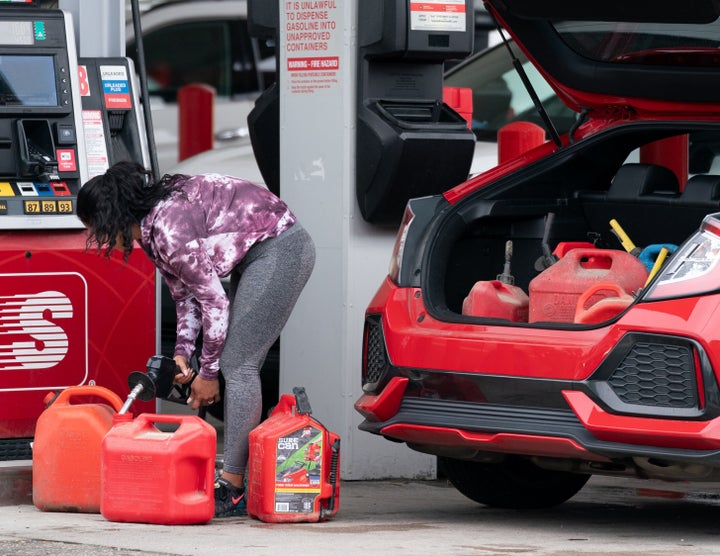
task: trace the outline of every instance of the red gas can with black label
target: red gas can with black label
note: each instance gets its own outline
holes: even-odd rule
[[[340,437],[329,431],[310,415],[311,410],[304,388],[297,387],[293,389],[294,395],[283,394],[270,416],[249,434],[250,450],[247,487],[247,509],[248,515],[266,522],[318,522],[334,516],[339,509],[339,471]]]

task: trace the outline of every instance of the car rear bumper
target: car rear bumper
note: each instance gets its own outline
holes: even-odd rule
[[[609,414],[584,393],[577,391],[563,391],[569,405],[565,409],[537,408],[432,399],[410,398],[396,399],[404,380],[398,378],[388,389],[388,395],[363,395],[355,404],[356,409],[366,417],[359,429],[405,443],[419,450],[442,455],[449,452],[465,453],[469,457],[472,452],[495,452],[596,461],[610,461],[624,458],[641,457],[690,462],[720,462],[720,418],[703,421],[672,420]],[[383,421],[377,417],[391,413],[396,406],[396,413]]]

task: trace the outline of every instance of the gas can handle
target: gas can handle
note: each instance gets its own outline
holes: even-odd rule
[[[621,285],[613,282],[599,282],[586,289],[579,297],[576,304],[576,314],[587,309],[585,305],[590,298],[601,291],[606,290],[614,292],[618,298],[626,298],[630,296]]]
[[[297,413],[310,415],[312,411],[309,400],[304,387],[293,387],[293,393],[295,396],[296,403]]]
[[[70,400],[74,398],[85,397],[94,397],[102,399],[110,405],[115,411],[119,411],[122,407],[123,403],[119,396],[114,392],[103,387],[88,385],[77,385],[68,387],[60,392],[50,403],[56,405],[56,407],[70,405]]]
[[[182,426],[186,418],[191,417],[197,417],[195,416],[187,416],[172,414],[141,413],[134,419],[141,425],[154,426],[155,423],[175,424]]]

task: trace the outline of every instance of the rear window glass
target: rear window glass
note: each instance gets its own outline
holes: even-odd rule
[[[565,21],[554,22],[554,27],[567,45],[580,55],[599,61],[607,62],[673,66],[684,65],[699,67],[717,66],[720,62],[720,19],[707,23],[700,24],[680,23],[614,22]]]
[[[485,141],[496,141],[498,130],[510,122],[521,121],[533,122],[544,127],[543,122],[504,45],[500,45],[474,56],[461,65],[455,67],[445,75],[444,82],[445,86],[468,88],[472,89],[473,111],[471,126],[478,140]],[[575,113],[561,102],[547,82],[521,52],[517,52],[518,58],[544,107],[560,133],[568,131],[575,121]]]

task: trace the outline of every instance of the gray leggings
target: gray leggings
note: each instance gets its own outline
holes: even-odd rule
[[[311,274],[315,260],[315,247],[310,235],[298,222],[279,236],[255,244],[231,274],[229,294],[230,302],[230,322],[223,351],[220,360],[220,368],[225,380],[224,407],[224,471],[244,475],[249,453],[248,433],[260,423],[262,407],[260,370],[269,349],[280,335],[300,294]]]

